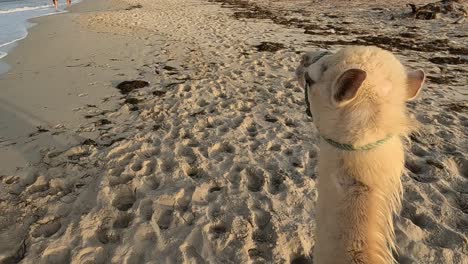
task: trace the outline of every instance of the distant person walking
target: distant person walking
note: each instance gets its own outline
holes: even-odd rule
[[[52,0],[56,11],[57,9],[58,11],[58,0]],[[67,7],[70,7],[71,5],[71,0],[67,0]]]

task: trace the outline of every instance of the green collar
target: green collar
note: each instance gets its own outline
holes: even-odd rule
[[[340,143],[328,138],[321,136],[326,142],[335,147],[342,150],[351,151],[355,151],[370,150],[375,148],[383,144],[393,137],[392,135],[388,135],[386,138],[379,140],[375,142],[371,143],[361,146],[355,146],[351,144],[344,144]]]

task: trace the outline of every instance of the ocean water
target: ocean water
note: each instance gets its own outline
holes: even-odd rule
[[[37,17],[65,12],[66,6],[66,0],[59,0],[59,10],[55,11],[52,0],[0,0],[0,59],[6,56],[10,50],[14,47],[16,42],[26,37],[28,33],[28,29],[35,24],[28,22],[28,19]],[[77,1],[72,0],[72,3],[76,3]]]

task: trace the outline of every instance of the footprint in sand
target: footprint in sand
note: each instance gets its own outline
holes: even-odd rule
[[[60,246],[56,247],[50,247],[45,250],[44,251],[42,258],[42,263],[55,264],[69,263],[70,261],[70,250],[68,247],[64,246]]]
[[[142,168],[138,171],[137,175],[141,175],[145,176],[153,174],[154,171],[156,167],[156,161],[154,160],[146,160],[142,162]]]
[[[269,261],[272,255],[272,245],[276,244],[277,236],[274,228],[271,221],[271,217],[270,213],[262,209],[258,208],[250,208],[252,214],[253,224],[253,229],[251,233],[251,239],[255,247],[251,249],[252,254],[250,258],[257,259],[264,259],[267,261]]]
[[[192,202],[192,196],[195,190],[195,187],[187,187],[189,188],[185,188],[178,192],[176,196],[175,197],[175,201],[174,208],[177,210],[184,212],[189,210]]]
[[[174,209],[163,206],[157,206],[153,215],[152,220],[161,230],[165,230],[169,228],[171,225],[173,218],[173,210]]]
[[[272,172],[271,171],[268,175],[268,192],[272,194],[276,194],[280,192],[281,191],[284,179],[280,172],[276,171]]]
[[[206,263],[203,257],[201,257],[194,246],[183,245],[180,249],[183,254],[185,263],[189,263],[198,264]]]
[[[103,244],[115,243],[115,242],[119,241],[120,237],[120,234],[115,230],[110,227],[109,219],[105,219],[98,227],[96,231],[96,238]]]
[[[139,204],[138,211],[137,211],[141,218],[145,221],[150,221],[152,217],[154,211],[153,208],[153,202],[151,199],[147,198],[142,200],[141,200]]]
[[[115,218],[112,225],[113,228],[121,228],[119,229],[127,228],[133,220],[134,218],[134,214],[125,212],[119,212]]]
[[[292,258],[290,263],[293,264],[313,264],[312,258],[301,255],[298,256],[293,258]]]
[[[161,171],[167,173],[172,172],[175,168],[177,164],[176,164],[175,160],[168,155],[161,155],[161,156],[166,158],[161,159],[159,163],[159,167]]]
[[[212,236],[213,239],[216,239],[225,234],[229,232],[229,231],[225,223],[221,221],[220,222],[212,224],[209,228],[209,232]]]
[[[235,152],[235,147],[231,144],[227,142],[220,142],[222,143],[217,143],[210,148],[209,150],[210,156],[216,156],[221,154],[224,153],[234,154]]]
[[[126,211],[132,207],[136,199],[133,190],[127,185],[119,185],[117,186],[112,188],[112,205],[121,211]]]
[[[268,114],[264,116],[264,120],[271,123],[276,123],[278,120],[279,119],[275,116],[270,114]]]
[[[264,174],[262,170],[250,167],[245,169],[241,172],[241,176],[243,180],[246,184],[248,190],[252,192],[257,192],[261,190],[264,184]]]
[[[418,145],[420,144],[414,143],[411,147],[411,152],[415,155],[419,157],[423,157],[431,155],[429,154],[431,153],[424,148],[425,147]]]
[[[130,170],[134,172],[138,172],[142,170],[143,166],[142,164],[143,162],[142,160],[138,160],[138,159],[133,162],[129,164],[130,168]]]
[[[182,168],[183,168],[183,171],[186,176],[193,179],[198,179],[203,178],[204,174],[203,170],[200,168],[195,164],[191,165],[192,164],[184,164]]]
[[[251,137],[255,137],[258,133],[256,124],[252,121],[244,123],[244,128],[246,132],[247,135]]]
[[[194,151],[191,147],[182,145],[177,145],[175,152],[178,157],[182,157],[184,161],[188,163],[189,164],[193,164],[197,161],[197,157]]]
[[[42,224],[40,224],[34,228],[31,234],[34,237],[38,237],[42,236],[45,237],[49,237],[53,235],[58,231],[59,231],[62,225],[59,219],[55,219]]]
[[[156,189],[159,187],[160,183],[159,179],[156,176],[152,175],[147,175],[149,176],[145,176],[141,179],[141,183],[144,188],[143,189],[155,190]]]
[[[289,127],[296,127],[297,125],[295,120],[294,122],[294,120],[290,118],[286,118],[284,121],[284,124]]]
[[[81,263],[86,264],[84,263],[102,264],[106,263],[107,257],[106,253],[103,247],[87,247],[82,249],[74,259],[71,263]]]
[[[112,186],[122,185],[127,183],[133,179],[134,178],[130,175],[126,174],[122,174],[119,176],[108,176],[108,178],[109,186],[114,187]]]
[[[410,220],[417,226],[424,230],[431,230],[437,227],[437,224],[435,220],[428,215],[426,214],[413,214],[415,215],[410,215]]]
[[[282,148],[280,144],[279,144],[275,142],[272,141],[268,142],[267,146],[267,150],[276,152],[281,151]]]
[[[465,245],[465,247],[468,243],[468,239],[465,238],[465,236],[452,230],[448,229],[448,228],[443,226],[439,226],[439,228],[431,231],[429,236],[427,239],[428,243],[435,246],[443,248],[455,248],[460,245]]]

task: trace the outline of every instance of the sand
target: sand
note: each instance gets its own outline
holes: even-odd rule
[[[342,45],[378,45],[391,50],[410,68],[423,68],[430,76],[419,101],[410,104],[411,112],[421,124],[421,132],[412,136],[408,146],[406,172],[403,178],[405,192],[403,210],[395,220],[400,263],[468,263],[468,206],[467,111],[468,77],[466,65],[467,24],[455,24],[450,16],[430,21],[415,20],[401,15],[410,11],[401,0],[392,5],[381,2],[367,5],[362,2],[258,1],[148,0],[86,1],[71,13],[39,19],[39,24],[7,59],[13,67],[9,74],[0,78],[2,107],[14,117],[22,113],[27,117],[0,129],[2,136],[18,134],[17,138],[1,142],[1,165],[7,168],[0,175],[0,263],[231,263],[309,263],[314,241],[316,185],[317,132],[311,119],[306,116],[302,90],[298,86],[293,74],[302,52],[319,48],[337,49]],[[124,80],[145,80],[150,85],[122,95],[114,86]],[[12,169],[12,152],[24,159],[18,169]],[[38,125],[49,130],[33,135]]]

